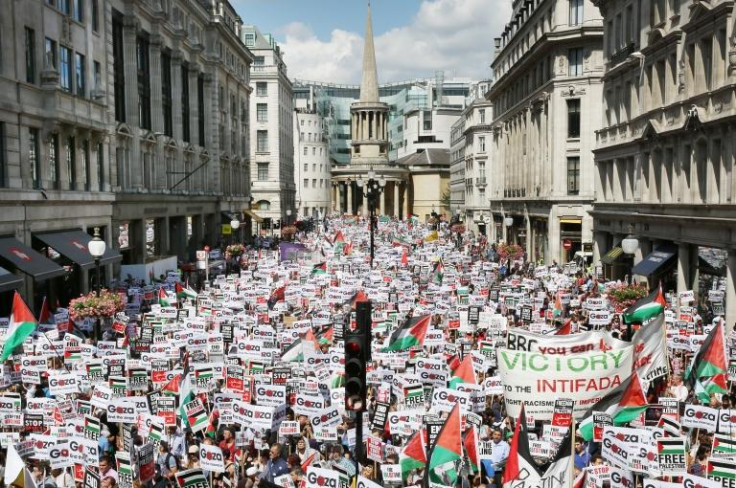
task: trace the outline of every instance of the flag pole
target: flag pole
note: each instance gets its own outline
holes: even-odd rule
[[[571,440],[571,451],[570,474],[568,488],[573,488],[574,484],[575,474],[575,438],[576,434],[575,431],[575,427],[574,406],[573,408],[573,414],[571,418],[570,432]]]

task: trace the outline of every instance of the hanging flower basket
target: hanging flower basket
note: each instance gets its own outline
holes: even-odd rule
[[[70,319],[73,321],[82,320],[86,318],[111,318],[117,313],[122,312],[125,306],[124,302],[120,294],[104,289],[100,291],[99,298],[95,292],[92,292],[70,301],[69,308]]]
[[[451,226],[451,231],[455,233],[464,233],[466,229],[464,224],[455,224]]]
[[[233,245],[228,245],[226,249],[226,254],[227,254],[232,257],[238,257],[242,255],[245,251],[245,247],[241,244],[231,244]]]
[[[497,246],[497,253],[500,259],[503,260],[509,259],[516,260],[523,258],[525,253],[524,249],[520,246],[515,244],[506,244],[502,243]]]
[[[281,231],[282,235],[290,235],[295,234],[297,230],[295,225],[290,225],[282,227]]]
[[[647,286],[643,284],[634,284],[630,285],[625,283],[619,284],[609,284],[607,290],[607,295],[610,303],[618,313],[634,304],[638,300],[647,296],[649,293]]]

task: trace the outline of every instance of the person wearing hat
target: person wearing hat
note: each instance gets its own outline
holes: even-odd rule
[[[200,467],[200,461],[199,450],[198,446],[194,445],[190,445],[188,449],[188,454],[186,464],[186,469],[194,469]]]

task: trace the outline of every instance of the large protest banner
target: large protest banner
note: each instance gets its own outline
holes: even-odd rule
[[[550,335],[538,334],[519,329],[508,330],[507,341],[507,349],[548,354],[565,355],[596,351],[603,351],[623,349],[630,347],[629,343],[613,338],[610,333],[603,331],[590,331],[578,334],[560,335]]]
[[[513,418],[518,417],[523,402],[527,414],[536,420],[551,421],[554,412],[555,398],[562,397],[574,400],[574,417],[579,420],[588,408],[628,378],[631,373],[633,354],[633,347],[627,347],[622,349],[562,356],[503,349],[499,350],[498,360],[499,374],[504,385],[507,414]]]

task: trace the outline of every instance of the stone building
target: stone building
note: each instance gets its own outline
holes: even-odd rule
[[[296,215],[294,168],[293,119],[294,106],[292,84],[287,75],[287,71],[280,48],[271,35],[264,35],[255,26],[247,26],[242,29],[245,45],[253,52],[254,60],[251,75],[252,85],[255,90],[251,97],[252,126],[250,130],[253,143],[251,147],[251,170],[252,192],[254,200],[253,208],[257,215],[272,222],[285,219],[289,210]]]
[[[294,87],[294,138],[295,160],[296,204],[299,216],[306,218],[322,218],[331,212],[331,167],[324,118],[318,114],[314,87],[308,86]]]
[[[241,20],[225,0],[27,0],[7,3],[0,18],[0,182],[0,264],[12,272],[2,279],[21,277],[25,299],[38,305],[44,296],[64,302],[89,288],[89,269],[94,266],[85,245],[97,226],[110,249],[103,259],[103,284],[116,274],[112,263],[143,263],[157,255],[174,255],[188,261],[204,242],[215,245],[221,240],[221,224],[241,215],[248,205],[249,187],[248,113],[250,52],[240,39]]]
[[[494,106],[492,156],[499,164],[489,185],[493,226],[501,230],[501,238],[524,246],[530,260],[542,259],[547,263],[569,261],[577,251],[592,245],[592,218],[589,214],[594,194],[594,169],[592,152],[595,142],[595,129],[600,127],[601,77],[603,73],[602,41],[603,21],[597,9],[582,0],[514,0],[512,17],[500,37],[496,39],[496,56],[493,62],[494,82],[486,97]]]
[[[708,299],[708,290],[725,291],[726,322],[730,328],[736,320],[736,289],[734,282],[736,271],[736,226],[733,219],[735,190],[734,160],[736,153],[736,48],[734,42],[734,3],[729,1],[691,2],[602,0],[597,2],[605,22],[604,47],[605,62],[603,120],[595,148],[596,176],[596,199],[593,210],[595,234],[595,260],[600,262],[606,275],[617,278],[630,276],[655,288],[660,282],[666,291],[700,290],[699,298]],[[638,239],[638,248],[631,257],[623,253],[621,242],[628,234]]]

